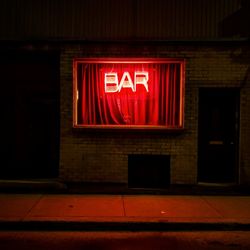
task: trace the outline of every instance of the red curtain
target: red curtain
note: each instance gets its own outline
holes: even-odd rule
[[[79,97],[78,100],[78,125],[145,125],[164,126],[172,128],[180,127],[181,97],[181,63],[151,63],[147,64],[143,63],[119,63],[115,64],[109,63],[79,63],[77,69],[77,77]],[[140,84],[136,85],[136,90],[129,88],[121,88],[120,91],[112,92],[105,92],[105,73],[116,73],[118,77],[118,83],[122,78],[124,72],[128,72],[134,85],[135,82],[134,77],[134,72],[148,72],[147,90],[144,84]]]

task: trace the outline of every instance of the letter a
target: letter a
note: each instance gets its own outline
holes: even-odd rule
[[[121,88],[131,88],[134,93],[134,88],[132,80],[130,75],[129,72],[124,72],[124,73],[121,79],[119,87],[119,93],[121,90]]]

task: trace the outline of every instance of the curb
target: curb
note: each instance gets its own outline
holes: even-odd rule
[[[18,231],[22,230],[29,231],[250,231],[250,224],[236,223],[223,223],[225,222],[215,223],[201,222],[197,223],[183,222],[122,222],[79,222],[57,221],[7,221],[0,221],[0,231]]]

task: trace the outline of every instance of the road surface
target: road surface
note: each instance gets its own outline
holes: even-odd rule
[[[56,250],[81,250],[85,249],[96,250],[143,250],[160,249],[187,250],[191,249],[200,250],[250,250],[250,232],[241,231],[217,232],[133,232],[66,232],[50,232],[46,231],[40,232],[16,231],[0,231],[0,250],[11,250],[15,249],[22,250],[47,250],[51,249]]]

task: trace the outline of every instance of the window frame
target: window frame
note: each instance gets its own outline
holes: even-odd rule
[[[180,131],[184,130],[184,112],[185,104],[184,106],[185,94],[185,69],[186,63],[185,59],[173,58],[74,58],[73,61],[73,129],[88,129],[93,130],[91,129],[112,130],[121,130],[119,129],[126,130],[155,130],[176,131]],[[151,63],[155,64],[174,63],[180,63],[180,105],[179,116],[180,122],[178,126],[174,127],[169,127],[165,125],[124,125],[126,124],[118,125],[114,125],[108,124],[106,125],[102,124],[98,125],[94,124],[78,124],[78,117],[77,102],[79,98],[78,85],[78,74],[77,70],[79,64],[83,64],[83,63],[87,64],[88,63],[95,63],[100,64],[105,63],[114,63],[125,64],[134,63],[132,64],[139,63],[146,63],[144,64]]]

